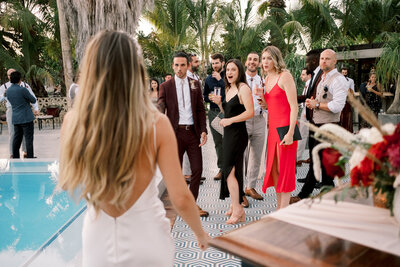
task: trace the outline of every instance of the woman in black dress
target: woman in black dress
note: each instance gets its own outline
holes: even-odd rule
[[[234,59],[227,62],[226,69],[225,82],[226,86],[225,101],[221,103],[221,96],[213,96],[211,100],[218,105],[224,114],[224,119],[220,120],[220,125],[224,127],[223,148],[223,178],[221,182],[220,200],[230,196],[232,200],[231,208],[226,214],[231,217],[227,220],[226,224],[235,224],[240,221],[245,222],[245,213],[243,207],[240,202],[245,198],[243,187],[243,155],[248,142],[248,138],[245,121],[254,116],[254,110],[252,94],[250,89],[246,82],[245,72],[243,66],[239,60]]]
[[[360,92],[362,95],[364,100],[371,110],[375,113],[376,117],[378,117],[378,113],[379,113],[382,107],[382,97],[383,95],[380,84],[379,85],[376,81],[376,73],[372,71],[369,75],[369,79],[368,83],[363,83],[360,87]],[[370,126],[363,120],[361,124],[361,128],[364,128]]]

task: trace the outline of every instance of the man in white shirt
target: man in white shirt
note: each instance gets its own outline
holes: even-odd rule
[[[350,88],[353,92],[354,93],[355,91],[354,80],[348,77],[348,68],[346,67],[342,67],[341,72],[342,74],[346,79],[349,83],[349,90]]]
[[[6,96],[6,90],[12,85],[10,81],[8,81],[8,82],[0,86],[0,102],[4,100],[6,100],[6,118],[8,126],[9,132],[9,148],[10,158],[13,158],[13,152],[12,154],[13,148],[12,148],[14,137],[14,128],[12,122],[12,109],[11,104],[8,100]],[[36,98],[31,88],[27,83],[22,81],[19,85],[26,88],[29,92],[32,95]],[[39,115],[39,110],[38,101],[35,102],[37,103],[32,104],[34,110],[33,113],[35,116]],[[25,156],[27,155],[27,151],[25,143],[25,139],[22,142],[22,149],[24,153],[24,157]],[[10,77],[11,73],[15,72],[17,70],[13,69],[9,69],[7,72],[8,79],[10,80]]]
[[[198,70],[200,64],[196,54],[190,54],[189,57],[189,63],[188,69],[186,74],[187,76],[188,77],[197,81],[199,81],[201,87],[201,82],[198,75],[196,73]],[[185,153],[183,159],[183,163],[182,169],[183,167],[183,173],[187,183],[190,183],[190,181],[192,173],[190,167],[189,159],[187,153]],[[201,179],[202,181],[206,178],[202,177]]]
[[[255,90],[257,88],[262,88],[263,84],[261,77],[257,73],[260,60],[258,53],[254,52],[249,52],[245,65],[246,67],[246,80],[253,94],[254,112],[254,117],[246,121],[246,127],[247,129],[249,142],[245,154],[245,175],[247,179],[245,183],[245,194],[257,200],[263,200],[263,197],[255,190],[257,179],[259,174],[262,157],[262,153],[266,144],[266,121],[263,115],[263,111],[258,102]]]
[[[347,130],[352,133],[353,131],[353,113],[351,105],[346,100],[346,104],[342,111],[340,121],[340,125]],[[344,67],[342,67],[341,72],[348,82],[348,92],[354,94],[355,90],[354,85],[354,80],[348,77],[348,68]]]
[[[201,147],[207,142],[207,134],[205,108],[203,103],[203,99],[201,89],[199,82],[187,77],[187,69],[190,63],[187,54],[183,52],[179,52],[174,55],[172,66],[176,75],[168,81],[161,84],[159,90],[158,109],[167,115],[175,132],[178,145],[178,151],[181,164],[183,160],[183,154],[186,152],[189,158],[192,174],[190,184],[190,189],[196,201],[197,200],[203,167]],[[199,213],[201,217],[206,217],[210,214],[199,207]]]
[[[188,77],[200,82],[201,85],[201,83],[199,77],[197,74],[198,70],[199,70],[200,62],[198,59],[196,54],[190,54],[189,56],[189,60],[190,64],[187,71],[187,75]]]
[[[345,105],[348,88],[348,83],[344,76],[339,73],[335,67],[337,61],[336,58],[336,53],[330,49],[325,49],[320,56],[320,67],[322,71],[321,79],[317,86],[315,97],[312,96],[305,101],[307,109],[312,110],[311,115],[310,122],[319,127],[328,123],[334,123],[338,124],[340,120],[340,115],[342,110]],[[309,197],[316,185],[316,181],[313,170],[313,159],[311,158],[310,167],[309,165],[310,170],[306,178],[306,181],[297,198],[303,199]],[[333,186],[333,179],[327,175],[325,169],[322,164],[322,179],[321,186]],[[318,141],[310,136],[309,141],[309,149],[311,150],[320,143]],[[320,151],[320,158],[322,155],[322,151]]]
[[[303,155],[306,145],[308,141],[308,136],[309,128],[307,124],[306,111],[306,109],[304,103],[301,103],[300,105],[302,109],[302,110],[299,121],[299,128],[302,139],[298,141],[297,156],[297,165],[302,165],[300,164],[304,162],[308,164],[309,160],[301,160],[303,159]],[[303,68],[303,69],[300,76],[301,79],[305,84],[302,94],[304,97],[307,93],[307,92],[311,78],[312,72],[306,68]]]

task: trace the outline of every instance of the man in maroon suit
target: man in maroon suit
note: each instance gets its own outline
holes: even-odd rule
[[[187,54],[183,52],[179,52],[174,55],[172,67],[176,75],[160,85],[158,105],[159,109],[162,113],[166,113],[174,129],[177,138],[179,155],[182,165],[183,155],[186,152],[189,158],[192,175],[190,185],[190,190],[197,201],[202,170],[202,156],[201,147],[206,143],[207,139],[205,108],[203,102],[201,87],[198,81],[187,77],[187,71],[189,64],[189,59]],[[200,216],[206,217],[210,214],[199,207]]]

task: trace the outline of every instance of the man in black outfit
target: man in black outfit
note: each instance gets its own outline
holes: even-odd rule
[[[225,101],[225,88],[224,75],[225,77],[224,64],[225,64],[223,55],[218,53],[211,56],[211,62],[213,70],[212,74],[207,77],[205,81],[203,94],[204,98],[204,101],[210,103],[210,109],[208,112],[208,116],[210,127],[214,142],[217,156],[217,164],[219,171],[214,178],[216,180],[221,180],[222,176],[222,150],[222,135],[215,130],[211,127],[211,123],[214,119],[220,112],[219,106],[209,100],[209,94],[214,93],[214,88],[220,88],[221,101]]]
[[[311,79],[306,94],[297,97],[298,99],[298,103],[303,103],[307,99],[311,98],[311,97],[315,98],[318,85],[321,79],[322,71],[319,66],[319,62],[320,54],[322,50],[315,49],[310,51],[306,54],[306,67],[308,72],[312,72]],[[309,137],[308,142],[310,163],[308,172],[306,178],[298,179],[299,182],[306,182],[298,195],[299,196],[291,197],[290,202],[291,204],[296,202],[304,198],[309,197],[316,185],[316,180],[314,174],[313,167],[312,150],[316,144],[316,140],[312,137],[314,133],[309,129]],[[306,118],[309,122],[314,124],[313,119],[313,110],[306,108]]]

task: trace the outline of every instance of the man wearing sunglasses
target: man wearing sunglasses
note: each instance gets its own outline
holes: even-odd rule
[[[340,115],[346,101],[348,87],[348,83],[343,75],[339,73],[335,67],[336,63],[336,53],[330,49],[326,49],[320,54],[319,66],[322,71],[322,73],[316,88],[315,96],[311,95],[305,100],[309,122],[319,127],[327,123],[339,123],[340,119]],[[304,198],[308,198],[315,188],[326,185],[329,186],[334,186],[333,177],[329,177],[326,173],[325,168],[321,165],[322,173],[322,182],[317,185],[313,170],[313,159],[311,158],[309,167],[310,169],[305,179],[305,183],[300,192],[297,196],[291,198],[290,203],[294,203]],[[312,137],[310,132],[309,143],[310,155],[313,148],[320,143]],[[322,155],[322,150],[320,153],[320,158]]]
[[[323,72],[321,80],[317,88],[317,93],[315,98],[306,99],[306,107],[314,110],[313,115],[313,122],[318,126],[328,123],[338,123],[340,120],[340,115],[346,101],[348,84],[344,76],[338,72],[335,66],[337,61],[336,58],[336,53],[330,49],[326,49],[321,53],[320,60],[320,67]]]

